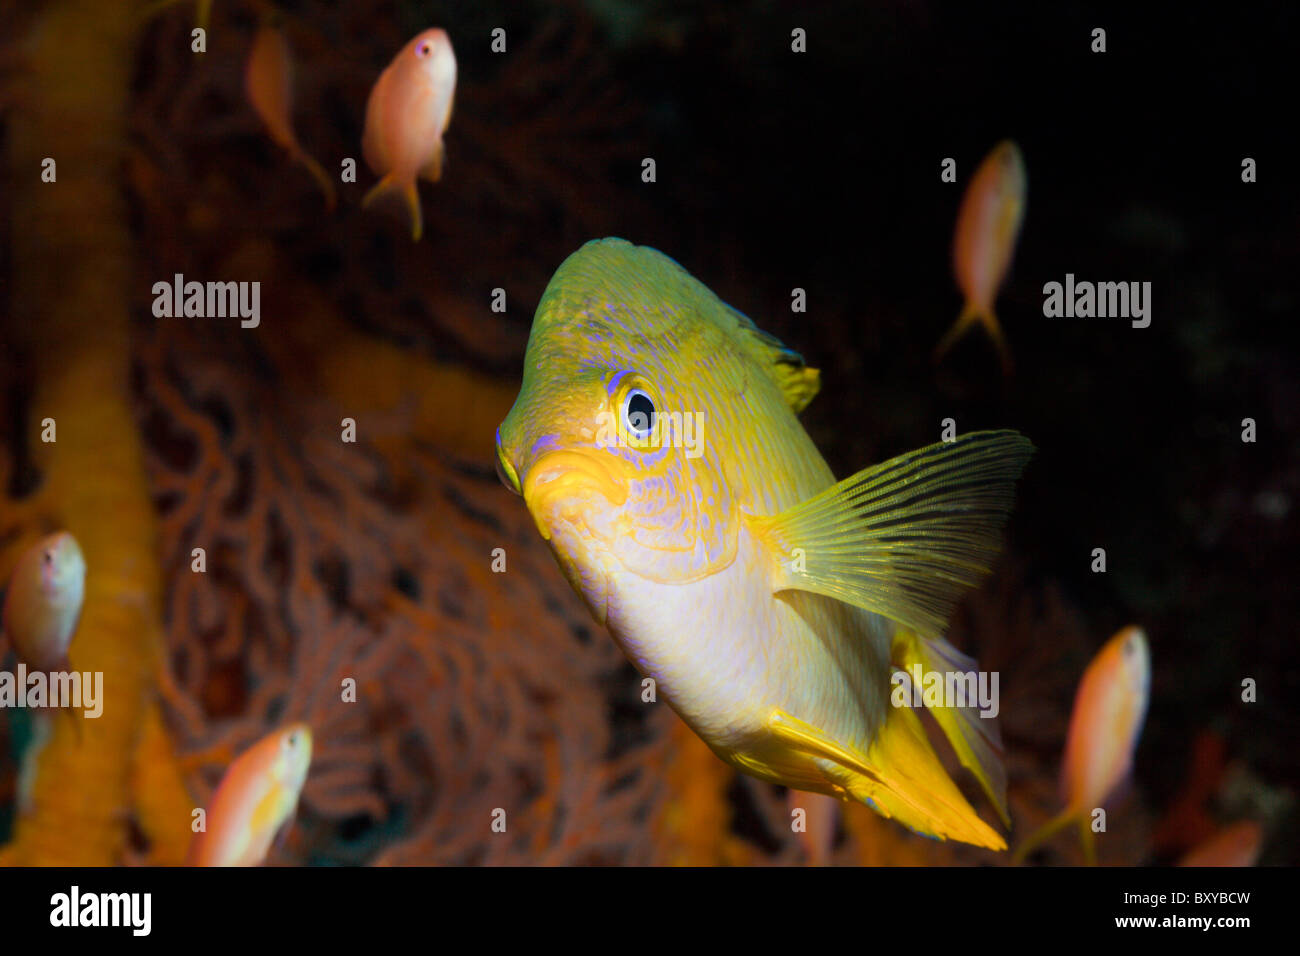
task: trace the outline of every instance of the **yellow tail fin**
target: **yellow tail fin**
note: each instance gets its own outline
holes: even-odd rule
[[[933,750],[917,715],[909,708],[894,708],[868,751],[868,761],[879,779],[873,798],[877,809],[920,833],[944,839],[953,839],[997,850],[1006,850],[1006,842],[976,812],[950,778]]]
[[[969,698],[966,706],[927,706],[927,710],[937,721],[963,766],[972,772],[996,808],[1004,824],[1010,826],[1006,794],[1006,775],[1002,763],[1002,744],[995,717],[983,717],[978,702]],[[916,665],[923,673],[954,674],[974,674],[978,682],[978,663],[940,638],[924,639],[907,629],[899,626],[894,635],[891,655],[895,664],[910,675]],[[970,691],[968,680],[963,686]]]
[[[389,197],[397,198],[403,201],[409,213],[412,225],[412,241],[419,241],[422,234],[422,214],[415,180],[399,181],[392,172],[382,178],[367,194],[362,201],[362,207],[368,207],[377,201]]]
[[[308,171],[315,180],[325,196],[328,211],[334,211],[336,204],[336,196],[333,182],[320,164],[311,156],[304,151],[297,150],[295,157]]]
[[[1012,858],[1013,864],[1019,864],[1025,859],[1029,852],[1047,840],[1070,823],[1078,819],[1078,814],[1069,808],[1067,808],[1028,837],[1015,851]]]
[[[978,816],[947,774],[930,745],[918,717],[908,708],[893,708],[865,756],[851,751],[805,722],[778,710],[768,728],[792,746],[810,755],[827,779],[854,799],[867,804],[883,816],[894,819],[918,833],[940,839],[953,839],[996,850],[1007,849],[1003,838]]]
[[[934,361],[939,361],[943,356],[969,329],[972,325],[980,324],[985,327],[998,352],[1004,373],[1009,374],[1012,369],[1012,361],[1006,341],[995,313],[990,309],[982,309],[967,302],[957,320],[940,341],[934,352]]]

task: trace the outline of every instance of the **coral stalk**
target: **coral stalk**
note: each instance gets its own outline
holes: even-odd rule
[[[50,524],[73,531],[81,543],[89,568],[83,614],[70,651],[74,669],[104,673],[103,717],[84,721],[80,742],[70,721],[55,720],[49,740],[31,762],[30,798],[0,861],[17,864],[107,865],[122,861],[126,847],[133,758],[144,728],[153,720],[152,677],[161,663],[160,585],[155,520],[129,388],[130,336],[128,309],[131,247],[119,184],[126,143],[124,124],[136,28],[128,6],[89,0],[52,2],[36,19],[26,41],[26,108],[12,118],[9,155],[10,175],[17,185],[13,219],[26,225],[13,234],[14,312],[37,379],[29,410],[33,457],[43,475],[39,510]],[[186,839],[190,800],[174,783],[153,791],[143,827],[157,841],[162,860],[176,857],[176,842]],[[55,182],[39,181],[46,157],[58,164]],[[41,421],[54,418],[57,441],[41,441]],[[155,758],[166,751],[151,734]]]

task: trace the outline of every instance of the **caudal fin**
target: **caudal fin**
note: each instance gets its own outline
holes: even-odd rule
[[[918,717],[909,707],[893,708],[865,755],[838,743],[818,729],[781,711],[774,712],[767,729],[788,745],[809,755],[830,783],[850,797],[871,807],[883,816],[894,819],[918,833],[942,840],[952,839],[996,850],[1006,850],[1006,843],[998,833],[982,820],[950,779],[930,745]]]
[[[416,184],[414,179],[402,181],[397,179],[393,173],[388,173],[367,193],[362,202],[362,207],[368,207],[377,201],[393,198],[404,202],[411,220],[413,241],[419,241],[422,235],[422,216]]]
[[[1007,344],[996,315],[991,309],[982,309],[968,302],[956,321],[939,342],[934,351],[934,361],[938,362],[944,355],[969,329],[972,325],[979,324],[984,326],[998,352],[1004,374],[1010,374],[1013,365]]]
[[[874,808],[922,834],[944,839],[953,839],[996,850],[1005,850],[1007,846],[1003,838],[979,816],[950,778],[933,750],[917,715],[909,708],[894,708],[868,751],[868,761],[879,783],[869,795]]]
[[[311,156],[303,151],[299,150],[295,157],[308,171],[315,180],[324,194],[328,211],[332,212],[336,205],[336,195],[333,182],[320,164]]]
[[[926,706],[927,710],[936,720],[962,764],[975,776],[994,805],[1005,825],[1010,826],[1006,794],[1006,774],[1002,762],[1002,744],[995,717],[983,715],[980,702],[969,695],[965,706]],[[946,675],[972,675],[974,680],[963,681],[964,690],[973,693],[978,687],[978,665],[975,659],[963,654],[941,638],[923,639],[901,626],[894,635],[892,655],[895,664],[910,674],[916,665],[926,674],[936,673]]]
[[[1029,852],[1050,838],[1070,823],[1078,819],[1078,814],[1071,809],[1067,808],[1028,837],[1015,851],[1012,858],[1012,864],[1019,864],[1026,858]]]

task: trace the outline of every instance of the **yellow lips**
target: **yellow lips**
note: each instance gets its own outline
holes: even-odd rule
[[[522,493],[529,510],[533,515],[544,538],[550,539],[550,532],[543,520],[552,518],[551,511],[557,501],[564,502],[563,513],[572,512],[571,517],[578,517],[582,503],[594,491],[616,507],[623,505],[627,498],[626,486],[614,478],[599,456],[583,452],[566,450],[546,453],[529,467],[523,481]]]
[[[517,495],[522,493],[517,473],[504,451],[501,441],[500,428],[498,428],[496,438],[496,466],[497,474],[503,485]]]

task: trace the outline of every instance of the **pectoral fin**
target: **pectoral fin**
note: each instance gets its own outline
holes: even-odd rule
[[[1013,501],[1013,486],[1033,451],[1032,443],[1015,431],[972,432],[951,442],[932,445],[861,471],[778,516],[749,518],[750,525],[775,558],[773,591],[802,590],[825,595],[889,618],[925,638],[940,638],[958,598],[985,578],[1000,547],[1000,532]]]
[[[1004,823],[1010,826],[1006,794],[1006,776],[1002,761],[1002,743],[995,718],[983,716],[978,702],[970,702],[965,706],[927,706],[927,710],[934,716],[962,764],[973,773],[995,806]],[[901,627],[896,630],[893,640],[891,658],[896,665],[909,673],[918,665],[923,673],[960,674],[975,674],[978,682],[977,662],[941,639],[924,639]]]

